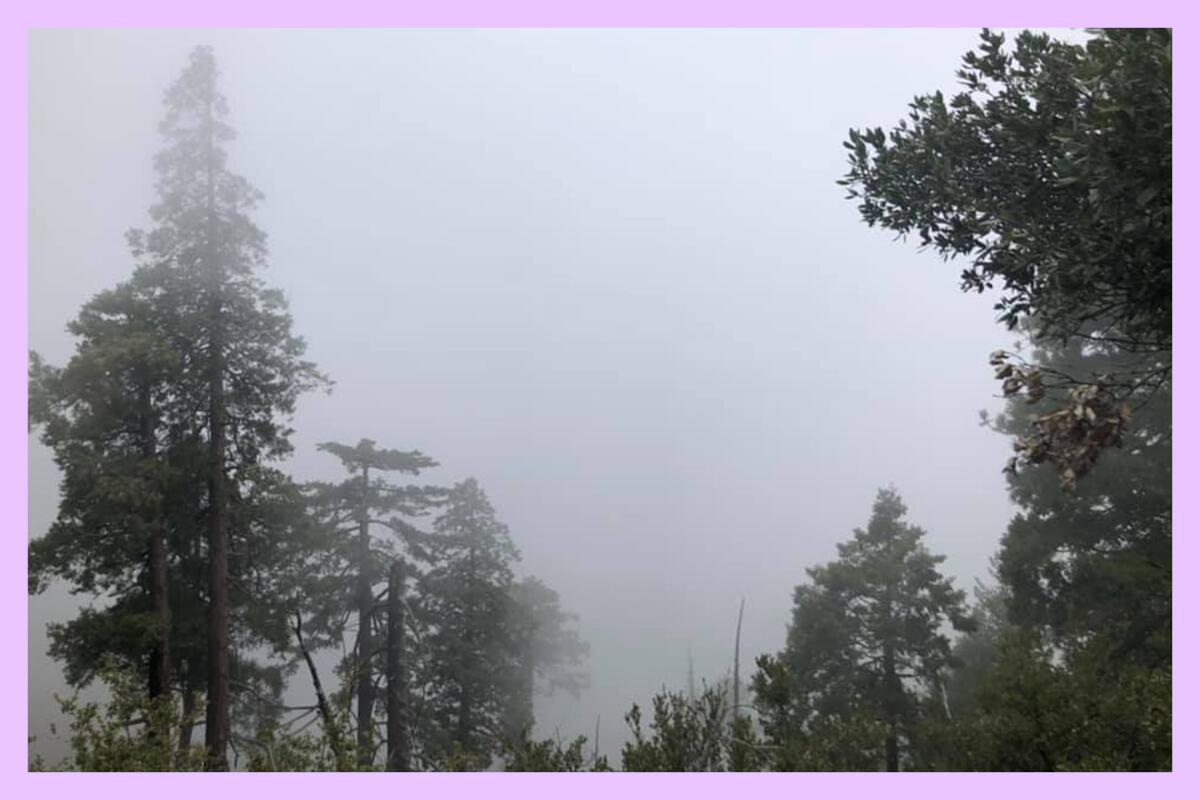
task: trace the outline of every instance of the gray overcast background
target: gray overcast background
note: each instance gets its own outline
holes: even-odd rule
[[[332,394],[307,396],[299,407],[290,469],[298,479],[336,479],[341,469],[315,443],[373,438],[383,446],[422,450],[442,462],[431,482],[478,477],[523,553],[523,569],[555,587],[591,647],[591,687],[579,701],[561,695],[538,703],[540,734],[591,735],[599,715],[601,750],[615,756],[626,731],[621,715],[662,686],[684,687],[690,648],[698,677],[717,678],[731,669],[738,600],[745,596],[744,660],[782,647],[794,586],[868,518],[876,488],[894,482],[961,589],[983,577],[1011,511],[1001,473],[1009,442],[978,424],[977,410],[999,406],[985,356],[1014,338],[994,322],[990,299],[958,292],[958,267],[863,225],[840,186],[848,127],[894,124],[916,92],[955,89],[954,69],[978,38],[974,30],[37,31],[30,41],[30,347],[60,365],[73,350],[63,326],[88,298],[131,272],[123,232],[148,224],[161,97],[196,43],[214,44],[237,138],[231,164],[267,195],[257,219],[271,239],[269,283],[284,290],[312,358],[338,382]],[[48,731],[63,676],[46,654],[45,623],[70,617],[78,601],[59,587],[30,599],[30,732],[49,761],[66,753]],[[48,451],[30,436],[30,536],[41,535],[55,515],[57,475]],[[308,703],[311,687],[297,679],[290,693]]]

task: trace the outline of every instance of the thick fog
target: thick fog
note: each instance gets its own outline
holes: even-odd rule
[[[90,296],[129,275],[125,230],[148,223],[162,94],[198,43],[214,45],[237,137],[230,164],[266,194],[256,219],[270,237],[269,283],[284,290],[311,358],[337,382],[332,393],[305,396],[297,412],[290,472],[300,479],[338,479],[342,468],[315,444],[368,437],[387,447],[422,450],[442,463],[429,482],[479,478],[523,554],[522,569],[556,588],[590,646],[590,689],[577,700],[562,694],[538,702],[539,734],[593,734],[599,716],[601,752],[616,753],[627,729],[621,715],[660,688],[686,686],[690,651],[697,678],[715,679],[731,670],[738,603],[744,596],[743,663],[783,645],[793,587],[868,518],[877,488],[894,483],[960,589],[984,577],[1010,511],[1001,472],[1010,443],[979,424],[978,410],[1000,406],[986,355],[1014,339],[995,322],[990,298],[960,293],[957,266],[864,226],[840,186],[847,128],[894,124],[916,92],[953,89],[957,61],[977,40],[976,30],[821,31],[38,31],[30,40],[30,348],[60,365],[72,350],[64,325]],[[65,751],[48,733],[63,675],[47,655],[46,622],[69,618],[78,601],[58,587],[30,599],[30,732],[49,761]],[[30,536],[41,536],[56,513],[56,472],[47,450],[30,436]],[[308,680],[296,680],[290,694],[308,703]]]

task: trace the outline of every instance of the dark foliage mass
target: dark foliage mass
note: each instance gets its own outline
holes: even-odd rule
[[[1120,443],[1130,414],[1124,403],[1169,385],[1171,364],[1172,142],[1171,32],[1163,29],[1099,30],[1084,47],[1025,32],[1007,49],[1003,35],[984,30],[980,50],[967,54],[957,75],[966,89],[948,100],[939,92],[914,98],[908,118],[887,134],[882,128],[849,131],[850,170],[843,181],[867,224],[915,236],[946,258],[968,258],[962,277],[963,290],[999,289],[999,318],[1011,329],[1024,325],[1036,345],[1061,346],[1080,342],[1124,356],[1105,372],[1091,375],[1039,368],[1020,370],[1004,352],[991,358],[1006,395],[1025,394],[1035,403],[1050,390],[1061,402],[1031,421],[1018,441],[1018,464],[1054,463],[1068,488],[1094,465],[1100,453]]]
[[[96,602],[49,629],[51,651],[74,688],[101,680],[112,698],[102,705],[65,699],[71,757],[58,768],[82,770],[379,770],[637,771],[1164,770],[1171,769],[1171,36],[1162,30],[1104,30],[1080,47],[1026,32],[1012,44],[987,30],[958,73],[965,92],[919,96],[895,130],[851,130],[848,187],[866,223],[917,237],[947,258],[965,258],[964,290],[999,289],[999,318],[1033,345],[990,357],[1007,399],[1004,414],[984,422],[1016,442],[1006,480],[1016,509],[993,561],[993,585],[977,584],[974,603],[945,576],[894,487],[879,491],[869,518],[796,588],[784,647],[758,657],[747,685],[741,684],[740,618],[732,678],[659,694],[625,714],[629,734],[614,766],[586,736],[536,738],[535,695],[584,689],[587,648],[551,586],[521,573],[517,540],[474,478],[446,487],[419,482],[437,462],[420,451],[328,442],[319,446],[346,469],[339,482],[297,484],[277,464],[291,451],[289,419],[301,394],[330,383],[305,357],[282,294],[264,284],[265,236],[249,217],[261,195],[228,167],[223,145],[232,138],[212,52],[200,47],[166,95],[152,229],[129,234],[134,262],[129,279],[89,300],[69,324],[77,350],[61,368],[30,354],[28,415],[61,471],[61,500],[56,521],[29,549],[29,592],[59,581]],[[288,680],[312,687],[312,704],[287,708],[282,697]],[[343,654],[334,675],[322,675],[313,654],[334,648]]]

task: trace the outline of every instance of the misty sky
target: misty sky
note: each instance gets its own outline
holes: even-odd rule
[[[876,489],[893,482],[961,589],[983,577],[1011,512],[1001,471],[1010,443],[979,425],[978,409],[999,407],[986,355],[1014,341],[994,320],[992,299],[959,292],[957,266],[862,224],[840,186],[848,127],[894,125],[915,93],[955,88],[953,70],[978,38],[975,30],[144,31],[37,32],[30,41],[30,348],[61,365],[73,348],[64,326],[86,300],[131,273],[123,232],[148,223],[162,93],[201,42],[214,45],[237,138],[230,164],[267,195],[256,219],[270,238],[269,283],[285,290],[311,358],[337,382],[331,395],[310,395],[299,404],[290,470],[300,480],[341,478],[340,466],[315,443],[373,438],[382,446],[423,451],[440,461],[431,483],[478,477],[523,553],[522,569],[555,587],[591,647],[591,688],[578,702],[562,695],[538,704],[539,734],[591,735],[600,715],[601,750],[615,755],[626,730],[621,715],[662,686],[684,687],[690,648],[698,677],[717,678],[731,668],[738,600],[747,598],[742,648],[746,658],[782,647],[794,586],[868,518]],[[59,587],[30,600],[30,732],[51,761],[66,751],[46,735],[62,673],[46,656],[45,622],[70,617],[77,601]],[[56,472],[47,450],[30,437],[30,536],[43,534],[56,513]],[[291,696],[310,703],[308,681],[296,681]]]

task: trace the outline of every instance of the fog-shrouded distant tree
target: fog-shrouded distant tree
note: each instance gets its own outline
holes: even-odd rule
[[[948,99],[940,91],[914,98],[907,118],[886,134],[882,128],[849,131],[850,169],[844,181],[865,222],[905,235],[914,234],[944,257],[966,259],[961,285],[967,291],[999,290],[999,316],[1011,329],[1030,321],[1035,345],[1083,343],[1148,357],[1136,368],[1094,377],[1026,369],[1001,351],[991,359],[1006,394],[1056,400],[1019,432],[1017,465],[1053,463],[1068,488],[1091,469],[1101,455],[1121,442],[1130,417],[1124,402],[1139,391],[1169,386],[1171,373],[1172,297],[1172,35],[1170,29],[1106,29],[1093,31],[1087,44],[1073,44],[1026,30],[1008,47],[1003,34],[984,30],[978,50],[968,53],[956,75],[966,89]]]
[[[329,538],[323,551],[314,555],[313,577],[320,589],[307,605],[317,647],[337,642],[345,633],[350,615],[357,618],[355,645],[343,670],[355,701],[356,761],[360,769],[374,765],[377,736],[375,721],[378,677],[383,674],[383,638],[378,594],[384,589],[393,560],[404,555],[412,565],[430,560],[428,536],[414,522],[443,500],[445,491],[434,487],[395,483],[390,475],[416,475],[438,464],[420,452],[378,448],[373,440],[363,439],[353,446],[328,441],[318,448],[339,458],[349,477],[339,483],[314,483],[307,486],[312,511],[326,526]]]
[[[572,624],[576,616],[561,609],[557,592],[535,577],[516,578],[514,571],[520,556],[506,525],[498,517],[487,496],[476,480],[470,478],[454,486],[428,540],[428,568],[417,577],[414,598],[420,640],[414,671],[416,687],[416,735],[424,764],[440,769],[478,769],[487,767],[495,756],[526,752],[526,746],[542,746],[532,738],[534,695],[562,690],[577,696],[588,680],[581,666],[588,650]]]
[[[452,487],[445,507],[434,523],[430,546],[430,568],[418,578],[418,612],[424,637],[424,654],[418,672],[422,695],[419,714],[427,761],[452,762],[463,768],[484,768],[499,750],[515,655],[511,636],[513,565],[519,556],[506,525],[498,519],[484,491],[474,479],[468,479]]]
[[[513,583],[509,591],[510,608],[506,624],[512,656],[511,675],[507,691],[508,699],[504,716],[504,736],[511,741],[522,741],[529,733],[534,723],[533,699],[537,693],[551,694],[561,690],[576,698],[587,685],[587,675],[581,667],[590,649],[572,626],[577,616],[561,609],[558,593],[537,578],[527,577]]]
[[[903,763],[901,748],[920,713],[922,697],[940,690],[941,672],[952,662],[950,641],[944,631],[947,624],[963,630],[971,627],[962,592],[937,570],[944,557],[931,554],[922,542],[924,530],[905,521],[906,507],[893,489],[879,491],[869,524],[838,546],[839,559],[808,571],[811,583],[797,587],[786,647],[778,660],[778,674],[764,675],[763,662],[755,679],[757,702],[765,702],[764,688],[785,689],[784,697],[771,698],[781,719],[780,734],[789,725],[802,734],[811,734],[820,724],[878,724],[882,731],[885,769],[897,772]]]
[[[958,634],[953,645],[954,667],[948,671],[944,684],[945,694],[935,700],[945,703],[947,714],[954,718],[971,714],[977,706],[979,689],[998,660],[1003,641],[1019,628],[1010,621],[1009,605],[1011,601],[1009,590],[1004,585],[992,586],[977,582],[974,593],[975,599],[971,609],[974,628]]]

